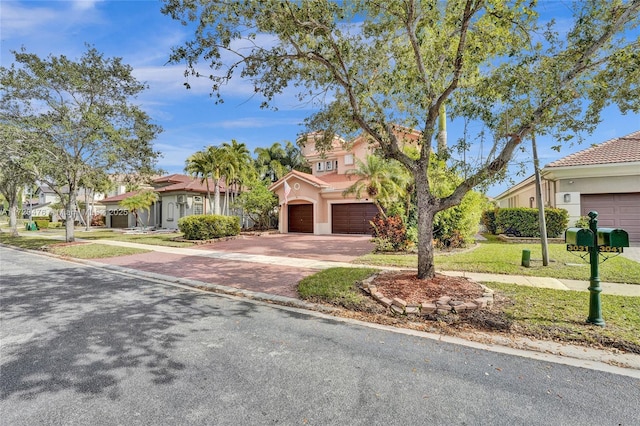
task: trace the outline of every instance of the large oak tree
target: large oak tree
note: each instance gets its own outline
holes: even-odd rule
[[[460,203],[465,193],[478,185],[503,174],[514,153],[531,134],[554,134],[561,145],[580,133],[591,131],[600,120],[603,108],[616,101],[622,111],[639,110],[640,52],[637,27],[639,22],[640,0],[583,0],[573,3],[570,20],[562,19],[562,26],[540,18],[536,0],[353,0],[345,1],[311,0],[284,1],[280,0],[166,0],[162,11],[196,29],[193,38],[172,51],[171,61],[186,64],[188,76],[209,77],[215,95],[234,76],[250,80],[267,105],[288,86],[296,88],[301,100],[320,101],[319,111],[308,119],[309,130],[323,130],[327,138],[316,143],[319,148],[325,148],[335,132],[346,136],[362,131],[388,157],[400,161],[415,178],[419,216],[419,247],[418,276],[425,279],[434,275],[432,242],[434,214]],[[444,104],[453,118],[482,123],[476,127],[493,139],[493,146],[475,161],[467,161],[472,137],[440,154],[453,166],[461,166],[465,177],[449,195],[438,196],[430,190],[430,156],[436,141],[438,114]],[[420,155],[416,160],[402,152],[400,128],[420,130]]]
[[[23,50],[14,53],[15,61],[11,67],[0,67],[0,79],[3,89],[0,101],[0,120],[30,137],[21,140],[21,149],[16,152],[4,152],[12,158],[20,158],[38,180],[50,186],[60,198],[65,208],[67,241],[74,241],[74,222],[77,208],[76,197],[80,183],[99,172],[124,174],[129,173],[152,173],[159,153],[153,150],[152,141],[161,130],[139,106],[134,103],[135,97],[147,87],[132,76],[132,68],[119,58],[106,58],[94,48],[90,47],[77,61],[61,56],[51,55],[44,59]]]

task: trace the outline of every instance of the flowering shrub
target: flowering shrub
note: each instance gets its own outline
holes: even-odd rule
[[[407,250],[411,243],[407,236],[407,230],[405,224],[400,216],[391,216],[385,217],[378,213],[371,222],[371,224],[374,230],[373,232],[374,242],[376,246],[376,251],[402,251]]]

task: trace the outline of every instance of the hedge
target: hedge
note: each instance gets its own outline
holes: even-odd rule
[[[38,229],[45,229],[49,228],[50,220],[49,216],[32,216],[32,220],[36,225]]]
[[[494,233],[507,233],[525,237],[539,237],[538,209],[534,208],[504,208],[495,210],[493,216],[489,213],[485,212],[483,219],[485,225],[489,231],[494,230]],[[548,237],[556,237],[560,235],[564,232],[568,225],[569,216],[567,211],[563,209],[551,208],[545,208],[545,218]]]
[[[238,235],[240,232],[240,218],[236,216],[208,215],[193,215],[180,218],[178,221],[178,228],[183,233],[183,237],[188,240],[206,240],[225,237]]]

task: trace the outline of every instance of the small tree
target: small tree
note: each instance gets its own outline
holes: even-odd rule
[[[105,58],[94,48],[89,48],[77,62],[62,56],[50,56],[44,59],[25,51],[13,52],[16,61],[8,68],[0,67],[0,81],[3,89],[0,101],[0,120],[34,136],[24,141],[29,145],[20,150],[12,150],[7,153],[23,158],[39,181],[47,184],[64,202],[66,222],[66,241],[74,241],[74,220],[76,216],[76,198],[81,181],[98,170],[108,173],[127,173],[152,174],[159,153],[152,149],[152,141],[161,130],[132,100],[147,87],[133,77],[131,67],[122,63],[120,58]]]
[[[12,236],[18,236],[17,225],[17,216],[21,190],[28,184],[32,184],[34,179],[32,174],[28,172],[25,159],[13,154],[6,153],[0,157],[0,194],[2,194],[8,203],[9,220],[10,232]],[[24,140],[20,139],[26,135],[20,135],[16,130],[6,125],[0,125],[0,140],[9,153],[21,150],[24,145]]]
[[[249,190],[242,193],[237,197],[236,205],[242,209],[256,225],[260,229],[267,229],[270,227],[274,212],[278,204],[278,199],[273,192],[270,191],[265,183],[255,178],[249,185]]]
[[[148,215],[150,214],[150,208],[159,198],[157,193],[152,190],[145,190],[126,198],[119,203],[120,206],[127,209],[133,213],[136,220],[136,228],[141,221],[144,229],[146,228],[147,224],[139,218],[138,212],[146,210]]]

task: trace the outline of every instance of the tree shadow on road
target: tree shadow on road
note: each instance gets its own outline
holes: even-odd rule
[[[201,294],[166,287],[116,274],[105,275],[94,269],[75,266],[53,270],[45,280],[33,276],[4,274],[0,277],[3,335],[1,364],[0,398],[4,400],[12,396],[28,399],[40,394],[72,390],[85,395],[106,394],[109,398],[119,399],[118,384],[130,375],[132,367],[145,372],[151,384],[171,384],[185,367],[183,362],[171,355],[186,337],[177,325],[193,324],[196,328],[199,322],[222,314],[214,304],[198,303]]]

